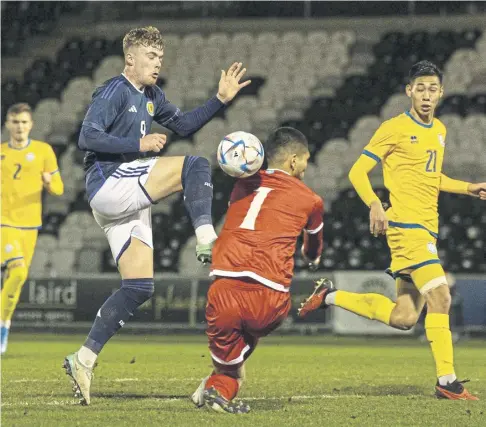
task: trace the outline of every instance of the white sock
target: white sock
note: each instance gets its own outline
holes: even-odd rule
[[[324,299],[324,303],[328,305],[334,305],[335,303],[336,296],[336,292],[331,292],[327,294]]]
[[[445,386],[450,383],[453,383],[457,378],[455,374],[448,374],[450,375],[445,375],[438,378],[439,383],[441,386]]]
[[[198,227],[195,230],[196,237],[199,244],[208,244],[216,240],[217,239],[217,235],[212,224],[206,224]]]
[[[0,327],[5,327],[6,329],[10,329],[11,321],[12,320],[8,320],[4,321],[0,321]]]
[[[98,356],[98,355],[88,348],[84,346],[83,345],[77,353],[77,356],[80,363],[83,365],[88,368],[92,368]]]

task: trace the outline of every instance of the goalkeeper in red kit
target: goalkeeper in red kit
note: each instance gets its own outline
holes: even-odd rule
[[[305,136],[297,130],[289,127],[283,127],[272,132],[265,145],[268,168],[248,178],[238,180],[233,190],[224,227],[215,244],[210,275],[216,278],[209,289],[206,309],[207,333],[214,369],[211,375],[204,379],[192,397],[193,402],[199,407],[206,405],[215,411],[230,413],[245,413],[250,410],[249,406],[235,400],[244,375],[244,363],[254,350],[260,337],[266,336],[276,329],[288,315],[291,304],[289,291],[294,269],[294,256],[297,240],[301,232],[305,231],[302,252],[311,265],[318,266],[322,249],[323,209],[323,200],[305,185],[302,181],[310,154]]]

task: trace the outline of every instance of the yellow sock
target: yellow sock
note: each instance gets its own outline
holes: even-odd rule
[[[1,293],[0,314],[0,321],[5,322],[10,321],[12,317],[21,293],[22,287],[26,280],[28,271],[25,266],[16,266],[18,267],[9,268],[7,272],[7,276],[4,282]]]
[[[388,298],[379,294],[371,293],[361,294],[338,290],[335,296],[335,305],[359,315],[373,320],[377,320],[388,325],[390,324],[390,320],[391,314],[396,304]]]
[[[430,313],[426,315],[425,324],[426,336],[430,344],[432,352],[436,365],[437,377],[454,374],[453,359],[453,346],[451,333],[449,325],[449,314]]]

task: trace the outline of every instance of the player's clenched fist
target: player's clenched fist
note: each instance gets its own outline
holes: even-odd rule
[[[386,234],[388,227],[388,220],[384,209],[380,201],[373,201],[370,206],[370,232],[376,237],[381,234]]]
[[[151,151],[156,152],[160,152],[164,146],[167,140],[167,136],[163,134],[159,134],[155,133],[156,134],[150,134],[140,139],[140,152],[147,152]]]
[[[473,196],[473,197],[477,197],[481,199],[482,200],[486,200],[486,182],[482,183],[472,184],[469,184],[468,189],[469,194]]]
[[[44,185],[48,187],[51,183],[52,179],[52,177],[51,173],[47,172],[43,172],[42,175],[42,180]]]

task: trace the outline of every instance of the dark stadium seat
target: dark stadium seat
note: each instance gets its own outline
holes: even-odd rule
[[[438,114],[457,114],[463,116],[465,115],[467,110],[469,101],[467,97],[463,95],[454,95],[445,98],[439,106],[438,109]]]
[[[178,266],[178,252],[170,247],[167,247],[154,253],[154,264],[156,270],[162,272],[177,272]]]
[[[15,56],[19,55],[22,47],[30,37],[38,35],[49,34],[56,26],[57,22],[62,15],[67,14],[78,14],[87,6],[82,2],[61,2],[57,1],[49,2],[24,1],[22,2],[2,2],[2,39],[1,44],[2,52],[2,56]]]
[[[251,85],[248,86],[244,88],[239,92],[239,96],[257,96],[260,89],[265,83],[266,79],[262,77],[258,76],[253,76],[249,75],[251,76],[245,76],[245,80],[250,80],[252,81]]]
[[[40,229],[40,234],[49,234],[57,236],[59,231],[59,228],[62,224],[65,219],[65,215],[60,213],[50,213],[43,218],[43,226],[41,230]]]
[[[478,29],[468,29],[460,33],[460,37],[458,41],[458,47],[463,48],[470,48],[474,47],[475,44],[479,37],[481,36],[482,32]]]
[[[102,257],[102,272],[109,273],[119,272],[118,271],[118,270],[110,249],[107,249],[103,252]]]
[[[100,38],[96,38],[85,41],[83,44],[83,56],[88,60],[96,60],[98,61],[107,55],[110,44],[106,39]]]
[[[486,114],[486,93],[484,94],[480,94],[472,97],[469,102],[467,108],[467,113],[470,114],[480,113],[481,114]]]
[[[2,121],[6,113],[7,108],[13,104],[17,102],[18,96],[19,86],[18,82],[14,79],[7,79],[2,85],[1,89],[2,115]]]
[[[42,82],[52,71],[52,67],[51,62],[47,59],[40,58],[33,62],[33,63],[24,73],[24,81],[33,82]]]
[[[75,200],[71,203],[70,208],[70,212],[77,211],[91,211],[91,209],[88,202],[86,192],[82,189],[77,195]]]
[[[55,154],[58,159],[60,158],[65,151],[67,147],[67,145],[63,144],[57,144],[51,143],[51,147],[52,147]]]

